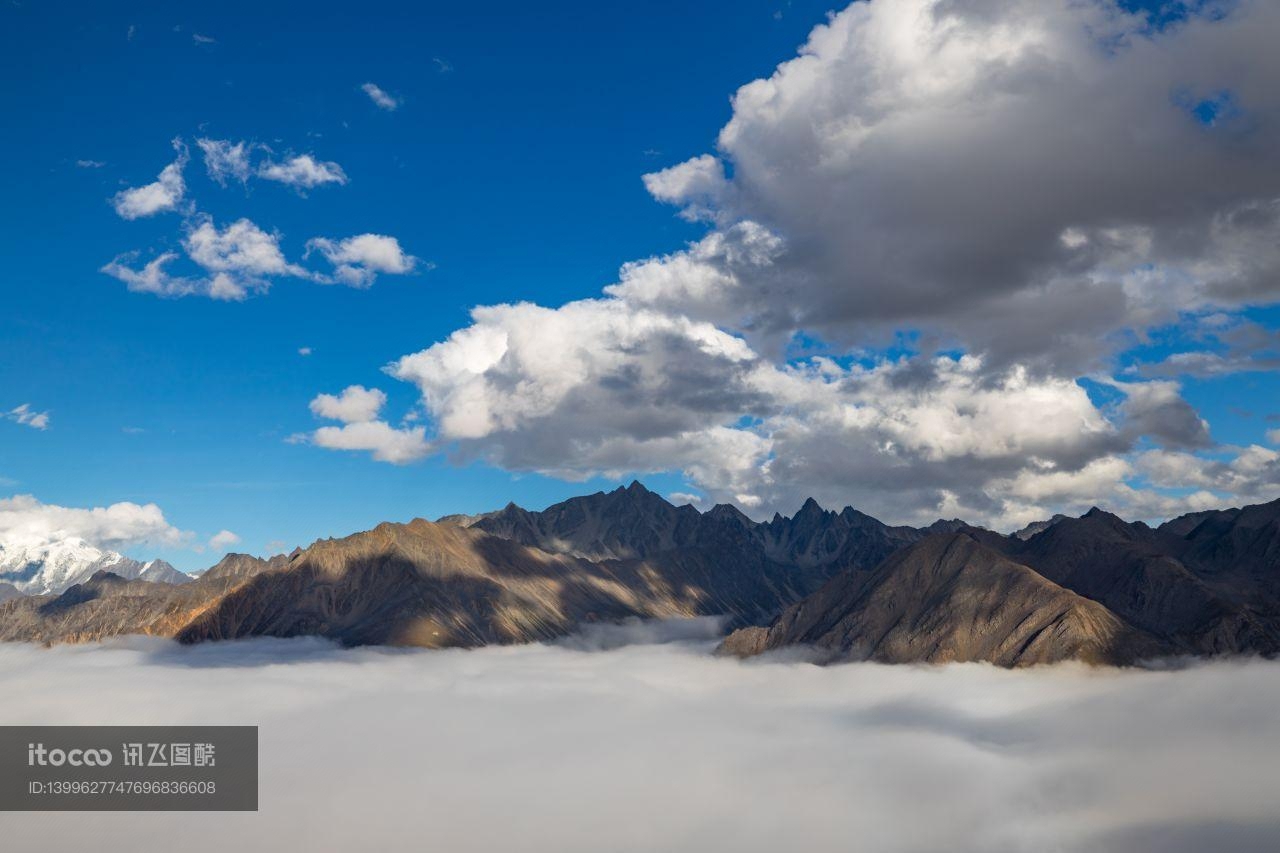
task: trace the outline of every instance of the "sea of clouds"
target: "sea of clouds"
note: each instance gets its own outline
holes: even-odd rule
[[[1106,670],[1070,665],[1011,672],[983,665],[818,667],[799,660],[735,661],[710,655],[713,622],[598,630],[562,643],[461,651],[343,650],[313,639],[248,641],[186,648],[138,638],[97,646],[0,645],[0,724],[258,724],[260,728],[261,810],[257,813],[0,813],[4,849],[28,851],[430,850],[447,851],[857,851],[861,853],[1051,851],[1195,853],[1212,849],[1245,853],[1280,850],[1280,664],[1255,661],[1219,662],[1155,671]]]

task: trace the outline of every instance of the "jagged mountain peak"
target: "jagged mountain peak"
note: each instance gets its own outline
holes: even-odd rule
[[[1089,529],[1095,532],[1100,529],[1104,529],[1119,537],[1127,539],[1139,539],[1149,532],[1149,528],[1140,522],[1132,523],[1126,521],[1119,516],[1095,506],[1078,519],[1063,522],[1051,529],[1060,529],[1073,532],[1079,524],[1089,525]]]
[[[191,576],[177,570],[173,565],[162,559],[155,559],[144,563],[138,578],[145,581],[175,584],[182,584],[192,581]]]
[[[703,517],[710,520],[729,521],[737,523],[745,527],[754,527],[756,523],[743,513],[735,506],[731,504],[718,504],[702,515]]]
[[[815,517],[824,515],[827,513],[814,497],[808,497],[804,502],[799,510],[793,518],[798,519],[802,517]]]
[[[873,517],[851,506],[847,506],[838,514],[843,518],[848,521],[852,522],[870,520],[875,520]]]
[[[1095,506],[1077,518],[1066,517],[1027,538],[1027,544],[1034,548],[1055,548],[1070,540],[1101,540],[1106,539],[1136,541],[1149,538],[1152,532],[1145,525],[1129,523],[1112,513]]]
[[[282,567],[306,552],[301,548],[295,548],[291,555],[276,555],[267,560],[244,553],[227,553],[213,566],[200,575],[200,579],[219,579],[246,578],[274,568]]]
[[[1060,513],[1052,516],[1050,519],[1032,522],[1010,535],[1020,540],[1025,541],[1063,521],[1067,521],[1070,517]]]
[[[972,526],[962,519],[954,518],[956,519],[939,519],[923,529],[929,533],[953,533],[970,529]]]
[[[474,522],[473,528],[555,553],[569,554],[589,559],[629,559],[645,557],[688,544],[702,517],[696,509],[687,505],[677,507],[636,480],[607,492],[571,498],[534,513],[514,506]]]

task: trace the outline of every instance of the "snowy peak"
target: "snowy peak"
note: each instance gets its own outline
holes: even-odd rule
[[[182,583],[191,579],[160,559],[144,563],[126,557],[120,553],[100,548],[78,537],[67,538],[46,542],[0,544],[0,583],[8,583],[25,595],[57,594],[92,577],[97,571],[107,571],[126,579],[140,579],[153,582]]]

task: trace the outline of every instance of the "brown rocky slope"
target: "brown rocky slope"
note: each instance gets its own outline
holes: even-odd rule
[[[770,628],[745,628],[731,634],[721,648],[727,653],[746,656],[794,645],[811,646],[823,660],[873,660],[887,663],[985,661],[1008,667],[1073,660],[1105,664],[1123,664],[1171,653],[1171,647],[1126,623],[1102,605],[1061,587],[1027,567],[1013,562],[966,532],[936,534],[892,556],[871,572],[842,572],[810,597],[788,608]]]

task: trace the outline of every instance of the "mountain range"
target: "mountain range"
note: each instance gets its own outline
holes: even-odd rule
[[[889,662],[982,660],[1009,667],[1072,659],[1124,665],[1173,655],[1276,654],[1280,646],[1280,503],[1186,515],[1155,528],[1095,509],[1077,519],[1059,516],[1007,537],[954,519],[919,528],[887,525],[850,507],[833,513],[808,500],[795,515],[757,523],[729,504],[707,510],[674,505],[638,484],[568,500],[537,512],[510,505],[492,513],[388,524],[269,559],[233,554],[187,583],[147,583],[146,570],[114,561],[61,589],[0,599],[0,639],[48,643],[88,641],[125,633],[153,634],[189,643],[245,637],[319,635],[342,643],[456,647],[549,640],[593,621],[721,615],[732,630],[720,651],[745,656],[801,645],[825,661],[868,659]]]
[[[1270,656],[1280,651],[1280,501],[1262,505],[1179,517],[1156,528],[1128,522],[1096,508],[1077,519],[1061,517],[1034,533],[1005,536],[971,527],[931,536],[898,552],[870,572],[849,567],[835,574],[820,590],[785,609],[770,625],[747,627],[728,636],[721,650],[744,657],[790,646],[812,647],[825,660],[874,660],[891,662],[983,660],[1011,666],[1075,659],[1115,664],[1182,655],[1259,654]]]

